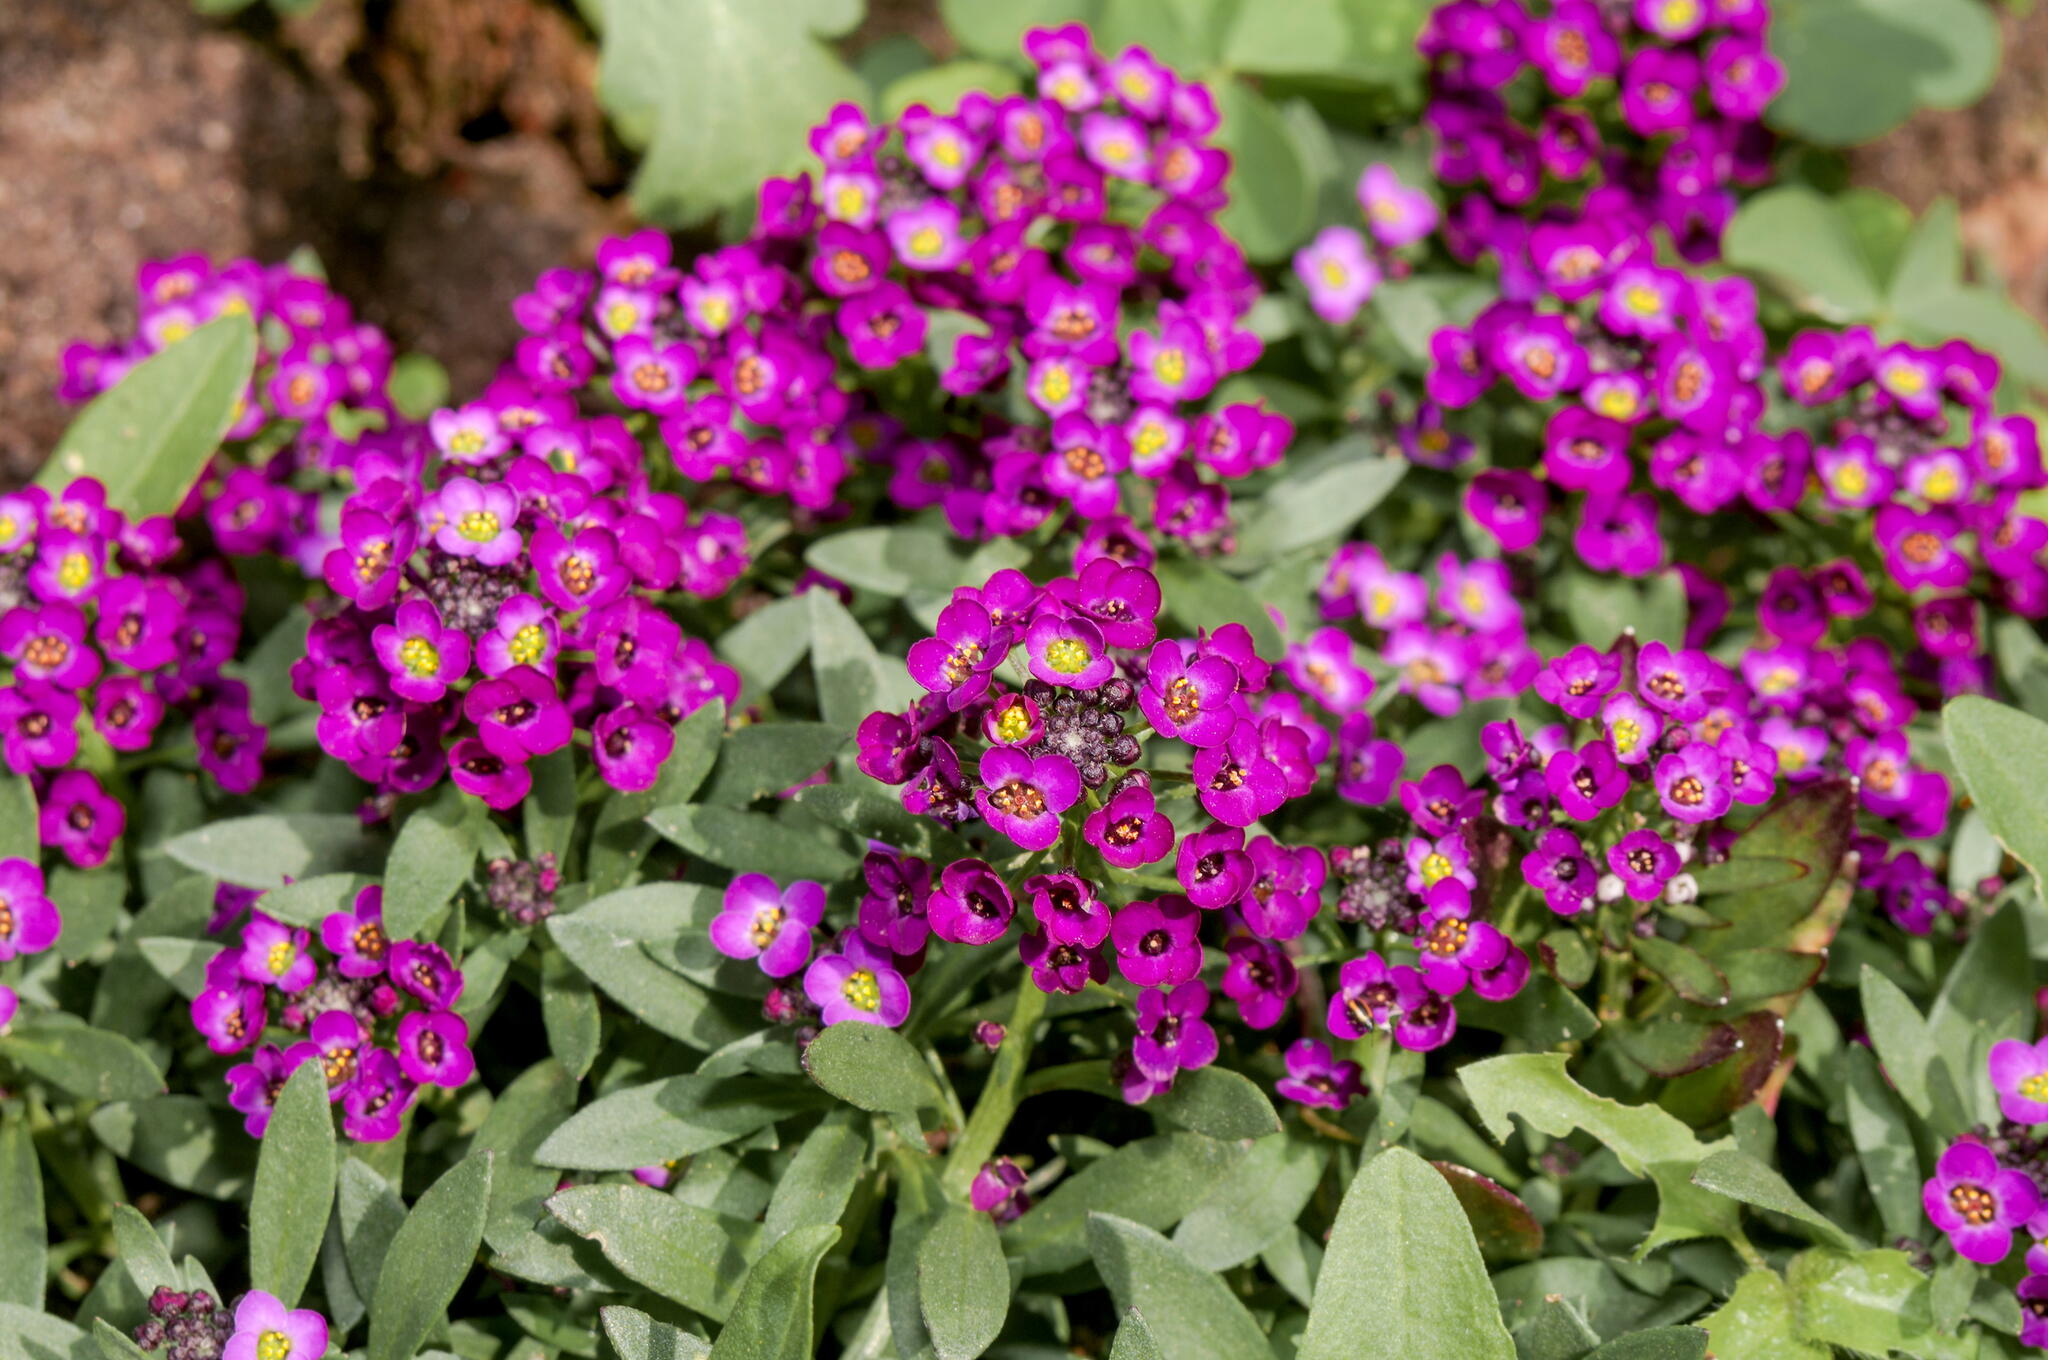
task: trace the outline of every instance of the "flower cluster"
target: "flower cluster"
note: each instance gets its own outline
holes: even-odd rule
[[[325,1354],[330,1337],[328,1321],[313,1309],[289,1309],[276,1297],[262,1290],[252,1290],[237,1303],[232,1333],[222,1352],[222,1360],[317,1360]]]
[[[1206,409],[1221,381],[1256,361],[1262,346],[1244,323],[1259,287],[1236,244],[1215,222],[1230,158],[1207,142],[1219,122],[1212,95],[1134,46],[1113,59],[1094,52],[1082,27],[1027,33],[1024,47],[1038,69],[1036,95],[967,95],[950,114],[917,105],[887,124],[842,105],[811,135],[819,173],[765,184],[754,240],[701,258],[689,278],[649,280],[645,288],[680,296],[684,338],[653,340],[652,362],[671,366],[654,404],[633,392],[639,368],[625,368],[621,398],[657,411],[677,468],[696,481],[721,476],[822,510],[857,458],[888,471],[886,497],[906,511],[941,506],[955,531],[970,538],[1021,534],[1063,514],[1085,527],[1123,518],[1139,485],[1152,483],[1152,521],[1160,531],[1204,546],[1222,541],[1229,526],[1222,483],[1279,461],[1292,434],[1292,423],[1251,403]],[[667,305],[646,291],[624,307],[634,317]],[[693,399],[681,387],[701,372],[713,383]]]
[[[61,912],[47,894],[44,877],[36,863],[18,858],[0,859],[0,964],[48,950],[56,941],[64,928]],[[0,984],[0,1032],[4,1032],[18,1009],[19,998],[12,988]]]
[[[1325,228],[1294,256],[1293,268],[1306,289],[1312,309],[1327,322],[1343,326],[1354,319],[1385,276],[1398,277],[1408,266],[1393,252],[1426,238],[1436,227],[1440,216],[1435,203],[1425,192],[1404,185],[1391,167],[1375,162],[1364,170],[1357,186],[1357,198],[1369,229],[1369,237],[1342,223]]]
[[[112,763],[106,756],[144,751],[172,712],[189,717],[199,766],[229,792],[248,792],[261,778],[266,731],[251,720],[247,687],[222,673],[240,643],[245,595],[221,559],[186,550],[169,518],[135,521],[108,505],[101,483],[81,478],[55,494],[36,487],[0,497],[0,653],[8,682],[0,688],[0,751],[9,769],[37,784],[42,842],[84,868],[104,863],[126,825],[126,811],[94,771]]]
[[[1434,172],[1444,183],[1477,186],[1453,207],[1446,242],[1466,264],[1489,254],[1499,258],[1506,292],[1526,296],[1582,249],[1607,252],[1647,240],[1660,227],[1690,260],[1713,259],[1735,203],[1734,187],[1768,182],[1773,140],[1758,120],[1785,81],[1784,70],[1765,44],[1769,12],[1766,0],[1611,0],[1556,0],[1540,18],[1516,0],[1454,0],[1433,10],[1419,48],[1431,62],[1431,101],[1424,118],[1435,137]]]
[[[732,515],[692,512],[680,496],[652,488],[633,429],[617,414],[583,418],[573,397],[506,373],[471,406],[437,411],[429,423],[435,453],[429,458],[360,457],[354,469],[359,488],[342,509],[339,541],[321,564],[326,582],[345,603],[311,621],[305,658],[291,672],[295,692],[321,707],[317,738],[325,751],[376,785],[380,802],[431,788],[443,778],[499,809],[515,806],[532,785],[530,762],[584,737],[600,774],[616,789],[648,789],[673,745],[673,723],[712,698],[736,699],[739,678],[656,601],[664,591],[705,598],[721,595],[749,565],[745,529]]]
[[[344,1132],[360,1142],[392,1139],[422,1086],[461,1087],[475,1072],[467,1022],[452,1010],[464,987],[464,977],[437,943],[388,939],[382,924],[382,890],[374,885],[361,890],[350,909],[326,916],[316,945],[311,934],[255,911],[234,940],[208,963],[205,988],[191,1002],[191,1020],[212,1051],[225,1056],[254,1051],[227,1072],[230,1105],[243,1114],[249,1135],[261,1138],[286,1081],[302,1062],[315,1061],[324,1069],[330,1102],[342,1105]],[[272,1025],[297,1039],[284,1044],[261,1042]]]
[[[334,526],[321,523],[321,491],[365,453],[387,456],[417,443],[419,430],[394,407],[389,392],[395,349],[381,329],[356,319],[351,305],[322,279],[289,263],[272,265],[241,258],[215,268],[202,254],[144,263],[137,272],[138,318],[134,334],[105,347],[77,341],[65,349],[59,398],[84,402],[117,383],[134,366],[223,315],[247,315],[257,329],[256,366],[222,444],[238,456],[217,458],[180,508],[178,517],[203,516],[220,551],[232,556],[275,555],[295,562],[308,575],[316,576]]]
[[[148,1318],[133,1330],[134,1341],[145,1354],[163,1353],[164,1360],[222,1360],[223,1353],[236,1328],[233,1315],[207,1290],[177,1291],[168,1286],[157,1286],[148,1300]]]

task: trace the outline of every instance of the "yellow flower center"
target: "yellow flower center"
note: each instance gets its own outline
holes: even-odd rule
[[[1867,470],[1861,462],[1852,461],[1840,465],[1833,474],[1832,480],[1837,491],[1848,496],[1860,495],[1868,489],[1869,479]]]
[[[1637,408],[1637,401],[1633,392],[1626,387],[1613,387],[1602,392],[1595,405],[1601,413],[1613,419],[1625,419],[1634,414]]]
[[[909,247],[912,254],[922,258],[934,257],[942,248],[944,239],[940,231],[934,227],[927,226],[914,233],[909,240]]]
[[[1618,753],[1625,755],[1633,751],[1641,740],[1642,732],[1640,723],[1633,719],[1623,718],[1612,724],[1611,737]]]
[[[60,584],[68,590],[80,589],[90,582],[94,571],[88,554],[74,551],[65,555],[61,562],[57,573]]]
[[[1168,441],[1167,431],[1159,421],[1148,420],[1141,424],[1133,440],[1133,449],[1142,456],[1152,456],[1164,449]],[[0,538],[4,538],[7,533],[5,526],[0,526]]]
[[[1022,740],[1030,731],[1030,718],[1020,702],[1005,709],[996,722],[996,732],[1001,741],[1013,744]]]
[[[274,977],[282,977],[290,968],[295,958],[296,948],[288,941],[279,941],[271,946],[267,952],[265,965]]]
[[[1320,266],[1320,273],[1327,286],[1334,288],[1342,286],[1348,278],[1348,272],[1336,259],[1325,257]]]
[[[440,659],[437,649],[423,637],[407,638],[400,648],[400,660],[409,675],[419,678],[429,678],[437,674],[440,667]]]
[[[1055,365],[1045,370],[1040,383],[1041,395],[1050,403],[1064,402],[1071,394],[1073,388],[1072,373],[1063,365]]]
[[[272,1330],[261,1333],[257,1342],[256,1353],[259,1360],[289,1360],[293,1348],[290,1338],[284,1333]]]
[[[1430,886],[1454,873],[1454,867],[1449,859],[1440,852],[1432,852],[1423,859],[1419,867],[1419,872],[1425,886]]]
[[[2048,1073],[2037,1073],[2028,1077],[2019,1084],[2019,1093],[2026,1099],[2037,1102],[2048,1102]]]
[[[1624,292],[1624,301],[1630,310],[1640,315],[1649,316],[1659,314],[1663,309],[1663,301],[1661,295],[1655,290],[1645,285],[1635,285]]]
[[[464,513],[457,522],[458,535],[470,542],[487,543],[496,538],[501,528],[499,517],[493,512],[481,510]]]
[[[607,328],[615,333],[624,333],[631,330],[639,319],[639,308],[632,302],[621,299],[613,302],[607,309],[605,316]]]
[[[1185,351],[1176,348],[1163,351],[1154,359],[1154,371],[1161,381],[1171,384],[1178,384],[1186,378],[1188,365]]]
[[[1045,652],[1046,663],[1054,670],[1065,675],[1078,674],[1088,666],[1093,659],[1092,651],[1084,642],[1073,638],[1061,638],[1048,645]]]
[[[449,441],[450,452],[461,455],[472,455],[481,451],[485,443],[485,435],[475,428],[465,428],[458,431]]]
[[[528,624],[517,631],[508,646],[508,654],[515,663],[521,665],[531,665],[543,655],[546,644],[546,632],[537,624]]]
[[[880,1003],[880,989],[874,973],[866,969],[859,969],[849,974],[841,985],[842,995],[847,1002],[856,1008],[869,1013],[878,1011]]]
[[[1922,489],[1924,497],[1931,502],[1944,502],[1954,499],[1960,491],[1960,480],[1954,468],[1944,463],[1937,466],[1924,481]]]
[[[834,200],[835,215],[842,220],[849,220],[862,216],[867,202],[865,190],[857,186],[847,185],[839,189]]]

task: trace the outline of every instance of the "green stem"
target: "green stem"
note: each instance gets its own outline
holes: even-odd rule
[[[1033,1033],[1046,1008],[1046,995],[1027,977],[1020,979],[1018,995],[1003,1040],[995,1056],[990,1075],[958,1140],[952,1146],[942,1178],[945,1189],[955,1197],[964,1196],[979,1168],[994,1155],[1021,1098],[1021,1090],[1033,1043]]]

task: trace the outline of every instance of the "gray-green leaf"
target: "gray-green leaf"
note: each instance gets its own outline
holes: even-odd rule
[[[470,1156],[441,1176],[418,1200],[393,1239],[371,1299],[366,1360],[411,1360],[433,1328],[438,1325],[474,1263],[487,1215],[492,1179],[492,1153]]]
[[[277,1100],[259,1154],[249,1225],[251,1285],[277,1296],[288,1308],[295,1307],[318,1256],[334,1198],[336,1174],[335,1139],[324,1071],[318,1062],[305,1062],[291,1075]]]

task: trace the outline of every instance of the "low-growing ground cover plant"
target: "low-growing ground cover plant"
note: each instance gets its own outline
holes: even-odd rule
[[[524,340],[474,394],[358,322],[311,262],[149,265],[132,341],[69,353],[63,390],[86,405],[38,484],[0,503],[0,1357],[202,1360],[919,1357],[1994,1357],[2048,1342],[2048,1048],[2036,972],[2048,836],[2043,469],[2028,396],[2048,378],[2040,334],[1965,268],[1953,218],[1826,192],[1841,128],[1801,5],[1685,1],[1205,6],[1185,33],[1112,3],[944,9],[974,59],[894,74],[870,105],[836,104],[708,240],[640,229],[540,278],[512,304]],[[606,42],[660,26],[615,0]]]

